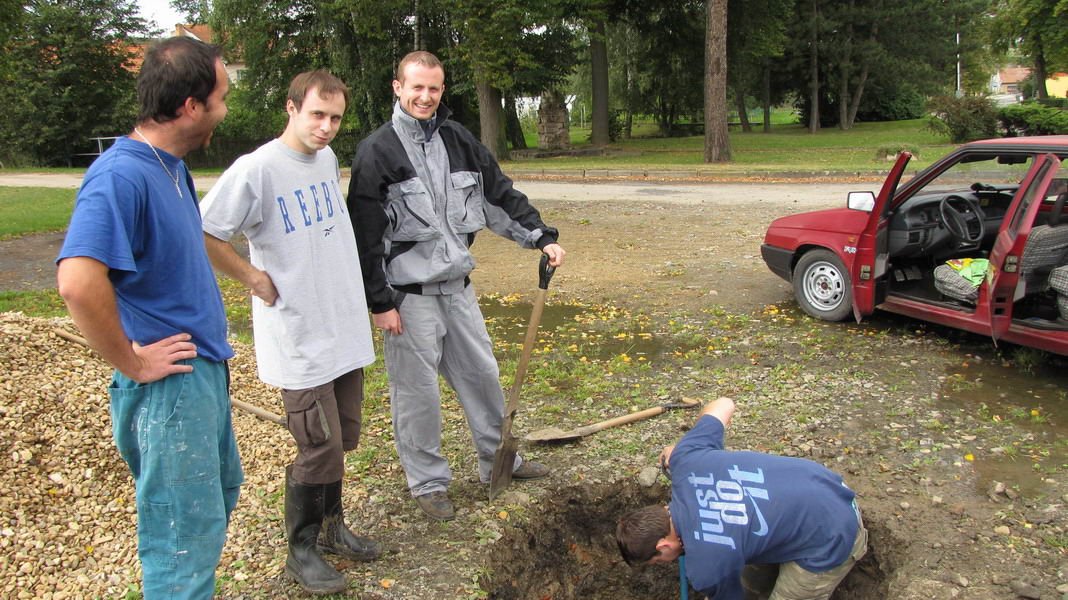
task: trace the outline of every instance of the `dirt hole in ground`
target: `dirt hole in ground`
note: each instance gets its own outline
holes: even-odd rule
[[[665,600],[680,598],[677,563],[634,569],[621,560],[614,537],[616,519],[625,512],[650,504],[668,502],[668,490],[660,484],[645,488],[632,480],[615,483],[584,485],[561,491],[539,507],[539,514],[526,527],[510,530],[495,544],[483,585],[492,600],[562,600],[566,599]],[[869,531],[869,552],[838,587],[831,600],[880,600],[886,598],[893,565],[899,562],[896,550],[904,547],[878,519],[865,513],[865,524]],[[703,598],[699,594],[690,589],[690,598]]]

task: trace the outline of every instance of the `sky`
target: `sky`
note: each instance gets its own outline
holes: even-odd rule
[[[175,25],[183,20],[170,6],[170,0],[137,0],[141,15],[149,21],[154,21],[158,27],[166,32],[172,32]]]

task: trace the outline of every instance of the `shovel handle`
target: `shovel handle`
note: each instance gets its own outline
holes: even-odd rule
[[[287,425],[285,417],[240,400],[231,397],[231,403],[234,407],[249,413],[261,419],[278,424],[283,426]],[[91,348],[87,340],[82,337],[57,327],[52,330],[57,336],[72,342]]]
[[[588,435],[602,430],[635,422],[653,417],[674,408],[692,408],[701,405],[698,400],[690,398],[683,398],[681,402],[665,404],[657,406],[589,425],[578,428],[575,432],[581,432],[582,436]]]
[[[539,288],[543,290],[547,290],[550,281],[555,271],[555,267],[549,265],[549,255],[542,253],[541,259],[539,265]]]
[[[656,406],[640,411],[617,417],[589,425],[581,427],[577,430],[586,435],[606,429],[639,421],[656,416],[664,412],[668,409],[663,406]]]

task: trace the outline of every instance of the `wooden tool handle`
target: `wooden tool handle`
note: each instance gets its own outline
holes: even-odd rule
[[[285,426],[287,420],[282,416],[240,400],[234,399],[231,394],[231,402],[232,406],[249,413],[259,418]],[[57,336],[72,342],[82,345],[86,347],[90,347],[86,339],[61,328],[57,327],[52,330]]]
[[[582,432],[583,436],[610,428],[646,419],[660,414],[668,410],[662,406],[657,406],[651,408],[621,416],[578,428],[576,431]]]

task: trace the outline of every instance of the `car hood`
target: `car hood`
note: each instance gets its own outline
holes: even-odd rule
[[[863,211],[846,208],[836,208],[809,212],[781,217],[773,221],[768,228],[769,233],[774,230],[781,232],[785,230],[805,230],[811,232],[820,232],[854,234],[862,232],[870,217],[870,213]]]

